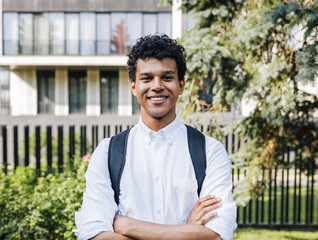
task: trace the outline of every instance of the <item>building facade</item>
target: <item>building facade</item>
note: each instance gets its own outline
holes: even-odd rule
[[[164,33],[172,37],[180,37],[182,33],[182,15],[176,4],[172,7],[160,8],[157,0],[123,0],[119,1],[111,0],[7,0],[0,0],[1,6],[0,16],[2,29],[0,35],[1,42],[0,53],[0,116],[37,116],[41,115],[62,116],[78,115],[82,116],[95,116],[110,115],[119,117],[124,116],[131,116],[140,111],[140,106],[131,93],[127,69],[126,70],[127,54],[139,36],[150,34]]]

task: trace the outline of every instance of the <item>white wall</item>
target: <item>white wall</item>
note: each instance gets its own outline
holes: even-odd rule
[[[0,56],[2,55],[3,49],[3,44],[2,46],[3,42],[3,27],[0,27]],[[2,0],[0,0],[0,26],[3,26],[2,21],[3,17],[2,6]]]
[[[68,88],[68,71],[65,69],[56,69],[55,72],[55,115],[60,116],[65,116],[69,114],[69,107]]]
[[[88,116],[96,116],[100,115],[101,111],[100,100],[100,80],[99,82],[100,77],[100,73],[98,69],[88,69],[87,72],[87,99],[86,112]]]
[[[118,98],[119,96],[118,115],[121,116],[131,116],[132,114],[132,94],[131,92],[129,79],[128,72],[126,69],[119,69],[119,89]]]
[[[37,114],[37,91],[36,72],[34,68],[30,70],[26,70],[12,71],[10,73],[10,95],[11,111],[11,115],[15,116],[35,115]]]

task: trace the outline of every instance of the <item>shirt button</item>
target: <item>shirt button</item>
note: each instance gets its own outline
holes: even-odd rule
[[[161,212],[160,208],[159,210],[158,208],[156,212],[158,213],[156,214],[158,214],[162,213]]]
[[[159,177],[155,177],[155,181],[158,181],[159,179]]]

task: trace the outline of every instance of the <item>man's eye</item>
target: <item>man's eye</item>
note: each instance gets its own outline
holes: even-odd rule
[[[173,76],[164,76],[163,79],[173,79]]]

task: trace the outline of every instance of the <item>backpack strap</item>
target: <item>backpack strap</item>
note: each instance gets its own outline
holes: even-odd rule
[[[205,136],[199,131],[191,126],[185,125],[187,127],[188,141],[188,145],[191,158],[194,168],[197,181],[198,185],[198,196],[200,196],[200,194],[203,182],[205,178],[206,172],[206,147]]]
[[[109,148],[108,153],[108,165],[110,177],[112,183],[112,187],[114,191],[114,197],[117,204],[117,206],[119,202],[120,182],[122,173],[125,165],[126,157],[127,143],[130,130],[131,129],[128,129],[112,137],[110,140]]]

